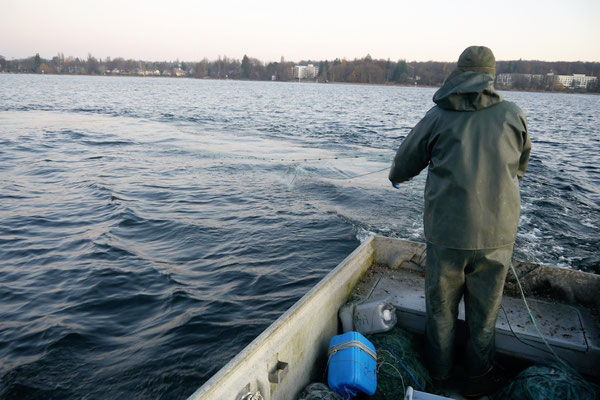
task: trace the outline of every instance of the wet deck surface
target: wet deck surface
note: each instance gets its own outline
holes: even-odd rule
[[[371,300],[389,297],[397,309],[415,316],[425,316],[424,275],[423,268],[411,262],[407,268],[397,269],[390,269],[383,266],[377,266],[371,269],[356,289],[357,293]],[[584,327],[581,320],[579,311],[574,307],[558,303],[551,303],[531,298],[527,301],[540,331],[549,343],[553,345],[585,352],[588,348]],[[535,327],[530,320],[529,314],[522,299],[503,295],[502,306],[496,326],[498,333],[512,334],[511,330],[524,340],[536,343],[541,342]],[[459,306],[459,320],[465,321],[464,303],[462,300]],[[404,322],[410,324],[406,327],[414,331],[420,331],[419,327],[409,321]]]
[[[424,333],[426,316],[424,287],[425,275],[424,267],[412,261],[402,263],[402,268],[392,269],[380,264],[373,265],[365,275],[353,293],[353,300],[365,301],[388,299],[396,307],[398,315],[398,325],[410,331],[420,334]],[[595,331],[586,325],[586,318],[582,318],[582,310],[570,305],[533,298],[526,298],[540,332],[558,355],[572,364],[580,363],[579,370],[592,370],[595,365],[600,365],[600,352],[594,344],[599,339],[587,337]],[[499,356],[516,357],[525,362],[531,361],[552,360],[553,356],[544,343],[531,321],[526,306],[521,297],[513,297],[504,293],[502,307],[496,325],[496,345]],[[459,311],[459,321],[465,321],[464,305],[461,300]],[[462,399],[458,389],[448,393],[457,399]],[[464,328],[464,322],[459,322],[459,331],[461,323]]]

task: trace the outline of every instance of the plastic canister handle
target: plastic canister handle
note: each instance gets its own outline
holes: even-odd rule
[[[384,309],[382,313],[383,320],[386,321],[386,322],[391,320],[392,318],[392,316],[390,310],[386,309]]]

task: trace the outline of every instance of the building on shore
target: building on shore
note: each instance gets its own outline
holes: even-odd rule
[[[587,88],[589,84],[596,82],[597,77],[591,76],[587,76],[583,74],[574,74],[572,75],[557,75],[558,82],[566,88]]]
[[[182,76],[186,76],[186,72],[180,68],[178,67],[174,68],[173,67],[172,74],[174,76],[180,77]]]
[[[531,88],[547,90],[552,90],[557,88],[576,89],[587,89],[592,84],[596,83],[598,77],[592,76],[587,76],[583,74],[563,75],[556,75],[552,72],[545,74],[527,74],[511,73],[497,74],[495,83],[498,88],[503,89],[518,88],[520,89]]]
[[[302,80],[303,79],[315,79],[318,75],[319,67],[312,64],[307,65],[299,65],[293,67],[293,73],[294,79]]]
[[[513,75],[515,74],[506,73],[504,74],[499,74],[496,76],[496,80],[495,82],[496,86],[501,87],[505,87],[509,88],[512,87],[513,81]]]

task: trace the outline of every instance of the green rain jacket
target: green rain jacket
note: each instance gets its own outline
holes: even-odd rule
[[[389,175],[392,183],[404,182],[419,174],[428,165],[428,173],[425,192],[424,229],[428,242],[455,249],[481,249],[496,248],[514,243],[520,212],[519,180],[524,176],[530,154],[531,144],[528,136],[526,117],[518,106],[502,99],[493,86],[493,74],[467,71],[451,77],[434,95],[433,100],[436,104],[412,130],[402,143],[395,156]]]

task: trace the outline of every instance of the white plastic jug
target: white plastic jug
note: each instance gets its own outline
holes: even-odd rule
[[[385,332],[391,330],[395,325],[397,321],[396,310],[389,298],[384,298],[361,303],[348,303],[341,307],[338,314],[342,323],[343,332],[357,331],[366,334]]]

